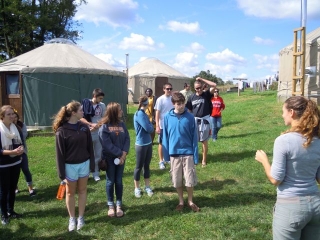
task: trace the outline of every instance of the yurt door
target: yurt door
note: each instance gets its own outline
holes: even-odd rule
[[[2,72],[0,76],[1,80],[1,101],[2,105],[10,105],[15,109],[16,109],[21,119],[21,121],[23,116],[22,107],[22,97],[21,90],[22,92],[21,80],[19,72]]]
[[[166,77],[156,77],[155,80],[155,94],[154,92],[155,96],[157,96],[158,97],[164,94],[163,89],[163,85],[166,83],[168,83],[168,78]]]

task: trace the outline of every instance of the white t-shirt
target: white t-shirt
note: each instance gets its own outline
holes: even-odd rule
[[[159,118],[159,125],[160,129],[163,129],[163,121],[165,114],[169,112],[174,107],[171,101],[172,96],[171,95],[169,96],[163,95],[157,99],[154,109],[160,113]]]

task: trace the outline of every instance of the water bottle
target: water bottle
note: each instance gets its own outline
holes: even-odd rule
[[[61,182],[59,186],[56,198],[59,200],[62,200],[64,197],[66,189],[66,182],[62,181]]]

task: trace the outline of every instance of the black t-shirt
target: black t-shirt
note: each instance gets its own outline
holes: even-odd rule
[[[200,95],[199,96],[195,94],[191,95],[188,99],[186,106],[192,112],[195,117],[203,117],[211,114],[212,107],[211,98],[213,96],[210,92],[209,90],[204,92]]]

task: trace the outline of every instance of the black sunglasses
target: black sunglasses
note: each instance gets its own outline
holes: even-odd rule
[[[194,89],[199,90],[202,88],[200,87]]]
[[[170,91],[174,88],[165,88],[166,90],[170,90]]]

